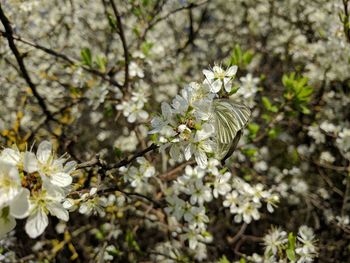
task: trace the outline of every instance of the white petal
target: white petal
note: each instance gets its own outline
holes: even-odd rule
[[[231,81],[229,79],[225,78],[224,81],[224,87],[225,91],[229,93],[229,91],[230,93],[232,88]]]
[[[165,102],[162,102],[161,106],[162,114],[163,116],[167,118],[171,116],[172,114],[172,110],[169,104]]]
[[[206,79],[210,80],[214,79],[214,73],[212,71],[208,70],[204,69],[206,70],[203,70],[203,74],[205,75]]]
[[[26,217],[28,215],[29,203],[29,199],[30,193],[28,189],[23,188],[21,192],[14,198],[10,205],[10,213],[13,217],[21,219]]]
[[[92,207],[87,204],[83,203],[85,204],[82,204],[79,208],[79,213],[83,214],[87,214],[91,213],[92,209]]]
[[[213,67],[213,71],[217,73],[223,73],[224,71],[221,67],[216,65],[216,66]]]
[[[52,154],[52,146],[51,142],[47,141],[44,141],[39,144],[37,152],[37,156],[38,160],[42,163],[46,163]]]
[[[52,174],[50,177],[50,182],[53,184],[58,186],[63,187],[69,186],[72,182],[73,179],[72,178],[69,174],[61,172],[60,173]]]
[[[47,205],[47,209],[49,210],[51,214],[55,216],[61,220],[66,221],[66,223],[69,219],[69,214],[67,210],[65,209],[64,209],[63,205],[57,202],[52,202]]]
[[[226,75],[230,77],[234,76],[237,72],[238,68],[235,64],[234,66],[232,66],[226,71]]]
[[[146,120],[149,116],[149,115],[146,111],[142,110],[140,112],[139,110],[138,116],[139,116],[141,120]]]
[[[20,155],[19,151],[14,150],[9,148],[5,148],[1,153],[1,157],[0,155],[1,160],[2,160],[13,165],[17,165],[19,163],[20,159]]]
[[[216,93],[220,91],[222,85],[222,81],[218,79],[214,81],[211,85],[211,92]]]
[[[184,152],[185,159],[188,161],[191,157],[192,155],[192,151],[190,143],[185,149]]]
[[[37,159],[34,153],[30,152],[25,152],[24,155],[23,163],[24,169],[26,172],[31,173],[36,172],[38,169],[38,164]]]
[[[206,168],[208,163],[207,161],[207,157],[205,153],[201,151],[197,151],[195,154],[195,159],[198,165],[202,168]]]
[[[64,167],[64,172],[68,174],[69,174],[75,170],[77,163],[74,161],[69,161],[71,162],[67,162]]]
[[[128,122],[130,123],[134,123],[136,120],[136,115],[137,114],[133,113],[129,115],[127,119]]]
[[[52,179],[45,176],[41,176],[41,177],[43,181],[43,186],[42,186],[47,192],[49,196],[57,201],[62,201],[64,198],[66,194],[65,193],[65,189],[60,186],[54,184],[49,180]]]
[[[72,199],[67,199],[62,203],[64,204],[62,204],[65,209],[71,209],[75,204],[74,205],[74,200]]]
[[[177,144],[173,144],[170,149],[169,153],[171,158],[176,161],[182,161],[182,153],[181,155],[180,150]]]
[[[212,141],[208,140],[204,141],[202,141],[201,145],[201,149],[206,152],[209,153],[213,152],[213,146]]]
[[[35,238],[42,234],[48,225],[48,218],[44,211],[42,207],[37,207],[39,208],[35,209],[33,214],[28,217],[25,227],[26,232],[31,238]]]
[[[11,216],[7,217],[1,217],[2,211],[0,211],[0,239],[6,235],[9,232],[15,228],[16,224],[16,220],[12,217]]]

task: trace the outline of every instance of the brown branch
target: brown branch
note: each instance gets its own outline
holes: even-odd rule
[[[174,168],[173,168],[159,176],[159,178],[163,181],[170,181],[176,179],[177,175],[177,173],[181,171],[182,169],[188,165],[191,165],[195,163],[195,161],[193,160],[191,161],[187,161],[181,164]]]
[[[105,189],[101,189],[98,193],[103,195],[106,194],[112,193],[117,191],[128,197],[133,196],[143,199],[147,200],[148,202],[152,203],[155,208],[160,208],[164,207],[164,205],[157,201],[151,198],[139,193],[133,192],[127,192],[123,190],[122,190],[117,186],[116,186],[109,188]]]
[[[133,155],[132,157],[123,159],[123,160],[116,164],[109,167],[110,169],[119,168],[123,166],[125,166],[129,164],[139,157],[140,157],[146,154],[147,153],[152,151],[158,148],[159,146],[155,144],[152,144],[147,148]]]
[[[22,76],[25,80],[32,92],[32,93],[37,100],[40,107],[49,120],[53,120],[56,121],[48,109],[44,99],[38,92],[35,85],[32,80],[28,72],[24,63],[23,57],[18,50],[16,46],[14,41],[13,32],[10,21],[9,20],[6,16],[2,8],[1,3],[0,5],[0,19],[4,27],[5,31],[3,35],[5,36],[8,41],[9,46],[13,54],[14,55],[19,66],[20,71]]]
[[[115,164],[112,164],[108,166],[104,165],[98,157],[98,156],[95,157],[91,160],[82,163],[77,166],[78,169],[81,169],[90,167],[99,166],[105,169],[105,171],[106,171],[128,165],[129,164],[139,157],[140,157],[151,151],[152,151],[158,148],[159,146],[155,144],[152,144],[147,148],[141,151],[136,153],[130,157],[128,157]]]
[[[121,19],[121,17],[116,5],[115,6],[114,0],[110,0],[111,5],[115,16],[117,21],[118,33],[121,39],[124,53],[125,78],[123,87],[126,88],[128,87],[129,79],[129,54],[125,36],[124,31],[123,25]]]
[[[236,236],[230,237],[229,238],[229,243],[232,244],[233,244],[239,240],[244,233],[248,225],[246,224],[248,223],[243,223],[245,224],[242,224],[239,230],[235,235]]]
[[[190,45],[194,45],[194,42],[197,37],[202,26],[205,20],[207,14],[208,8],[209,0],[208,1],[202,13],[196,30],[194,30],[193,23],[193,18],[192,9],[193,5],[189,10],[190,29],[189,34],[189,35],[187,40],[184,45],[177,50],[177,54],[181,53],[183,51]]]

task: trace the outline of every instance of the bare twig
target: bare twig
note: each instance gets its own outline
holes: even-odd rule
[[[128,157],[115,164],[112,164],[108,166],[105,166],[98,157],[99,156],[96,156],[91,160],[81,163],[76,167],[80,169],[91,167],[98,166],[102,167],[106,171],[128,165],[129,164],[139,157],[140,157],[151,151],[152,151],[160,147],[155,144],[152,144],[147,148],[141,151],[136,153],[130,157]]]
[[[132,157],[123,159],[123,160],[116,164],[112,165],[109,167],[110,169],[119,168],[123,166],[125,166],[129,164],[139,157],[140,157],[151,151],[156,150],[159,146],[155,145],[157,144],[152,144],[147,148],[133,155]]]
[[[115,6],[114,0],[110,0],[111,5],[115,16],[117,21],[118,33],[121,39],[123,47],[124,55],[124,61],[125,73],[124,88],[126,88],[128,87],[129,77],[129,54],[125,36],[124,31],[123,25],[121,19],[121,17],[116,5]]]
[[[233,244],[239,240],[244,233],[247,227],[247,224],[245,223],[243,224],[242,224],[238,232],[231,238],[230,237],[229,243],[232,244]]]
[[[188,165],[194,164],[195,162],[193,159],[192,161],[188,161],[181,164],[174,168],[173,168],[159,176],[159,178],[163,181],[168,181],[173,180],[177,177],[177,173],[181,171],[182,169]]]

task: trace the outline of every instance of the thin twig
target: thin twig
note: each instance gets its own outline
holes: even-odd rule
[[[123,159],[123,160],[116,164],[112,165],[109,167],[110,169],[119,168],[123,166],[125,166],[129,164],[139,157],[140,157],[151,151],[156,150],[159,146],[155,144],[152,144],[147,148],[133,155],[132,157]]]
[[[151,29],[158,23],[168,18],[172,15],[178,12],[196,7],[197,7],[201,6],[205,4],[210,0],[206,0],[197,4],[192,3],[188,5],[180,7],[171,11],[163,16],[159,17],[159,18],[152,21],[151,22],[148,26],[143,33],[141,38],[144,39],[145,39],[146,35],[150,29]]]
[[[126,88],[128,87],[129,77],[129,55],[128,48],[125,36],[123,25],[121,19],[121,17],[116,5],[115,6],[114,0],[110,0],[111,5],[115,16],[117,21],[118,33],[121,39],[124,53],[124,61],[125,73],[124,88]]]
[[[100,160],[99,160],[98,156],[96,156],[92,159],[88,161],[81,163],[77,166],[77,169],[81,169],[95,166],[99,166],[105,169],[105,171],[111,170],[117,168],[128,165],[129,164],[139,157],[140,157],[151,151],[152,151],[160,147],[155,144],[152,144],[147,148],[141,151],[136,153],[130,157],[128,157],[115,164],[110,164],[112,165],[106,166],[100,162],[102,161]]]

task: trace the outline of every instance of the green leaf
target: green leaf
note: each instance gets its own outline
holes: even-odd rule
[[[276,113],[278,110],[277,106],[272,105],[272,104],[268,98],[264,96],[262,98],[262,102],[265,108],[269,111]]]
[[[154,44],[150,42],[143,42],[141,46],[141,49],[142,51],[146,56],[150,54],[149,53]]]
[[[219,259],[218,263],[230,263],[230,262],[225,255],[223,256]]]
[[[247,156],[249,157],[253,157],[257,152],[257,149],[253,148],[249,148],[247,149],[243,149],[243,153]]]
[[[134,238],[134,235],[133,234],[129,229],[126,234],[126,237],[125,238],[129,248],[133,248],[136,252],[141,253],[141,251],[140,247],[137,242]]]
[[[112,14],[108,14],[107,16],[110,27],[114,30],[117,28],[117,22],[115,16],[111,15]]]
[[[83,48],[81,51],[81,56],[83,64],[91,67],[92,65],[92,56],[91,52],[89,48]]]
[[[300,106],[302,113],[307,115],[311,113],[311,111],[304,105],[302,105]]]
[[[250,135],[249,133],[250,138],[254,139],[256,136],[260,128],[261,127],[257,124],[255,123],[250,123],[249,125],[248,123],[248,128]]]
[[[242,59],[242,51],[239,45],[236,45],[233,52],[235,60],[236,60],[237,64],[241,64],[240,63]]]
[[[244,53],[243,56],[243,62],[245,65],[249,65],[250,64],[252,60],[254,55],[253,54],[251,51],[248,51]]]
[[[268,134],[269,138],[273,139],[277,138],[280,133],[280,129],[277,127],[273,128],[271,128],[268,132]]]
[[[120,159],[121,158],[123,154],[122,150],[117,147],[115,147],[114,150],[114,152],[117,158]]]
[[[301,76],[297,76],[295,72],[288,75],[284,74],[282,78],[282,82],[285,88],[283,96],[290,104],[295,111],[300,112],[304,114],[309,114],[310,112],[308,108],[307,109],[307,105],[311,100],[311,96],[313,92],[313,88],[310,86],[308,86],[308,78]]]
[[[107,59],[104,57],[100,56],[96,56],[96,63],[98,66],[101,72],[105,72],[106,71]]]
[[[286,252],[287,256],[290,261],[295,261],[296,259],[295,255],[295,251],[291,249],[287,249]]]
[[[238,85],[233,85],[229,94],[228,95],[230,96],[234,94],[239,90],[240,86]]]
[[[296,238],[292,232],[290,232],[288,236],[288,247],[286,251],[287,256],[289,260],[294,261],[295,261],[296,257],[295,256],[295,250]]]

